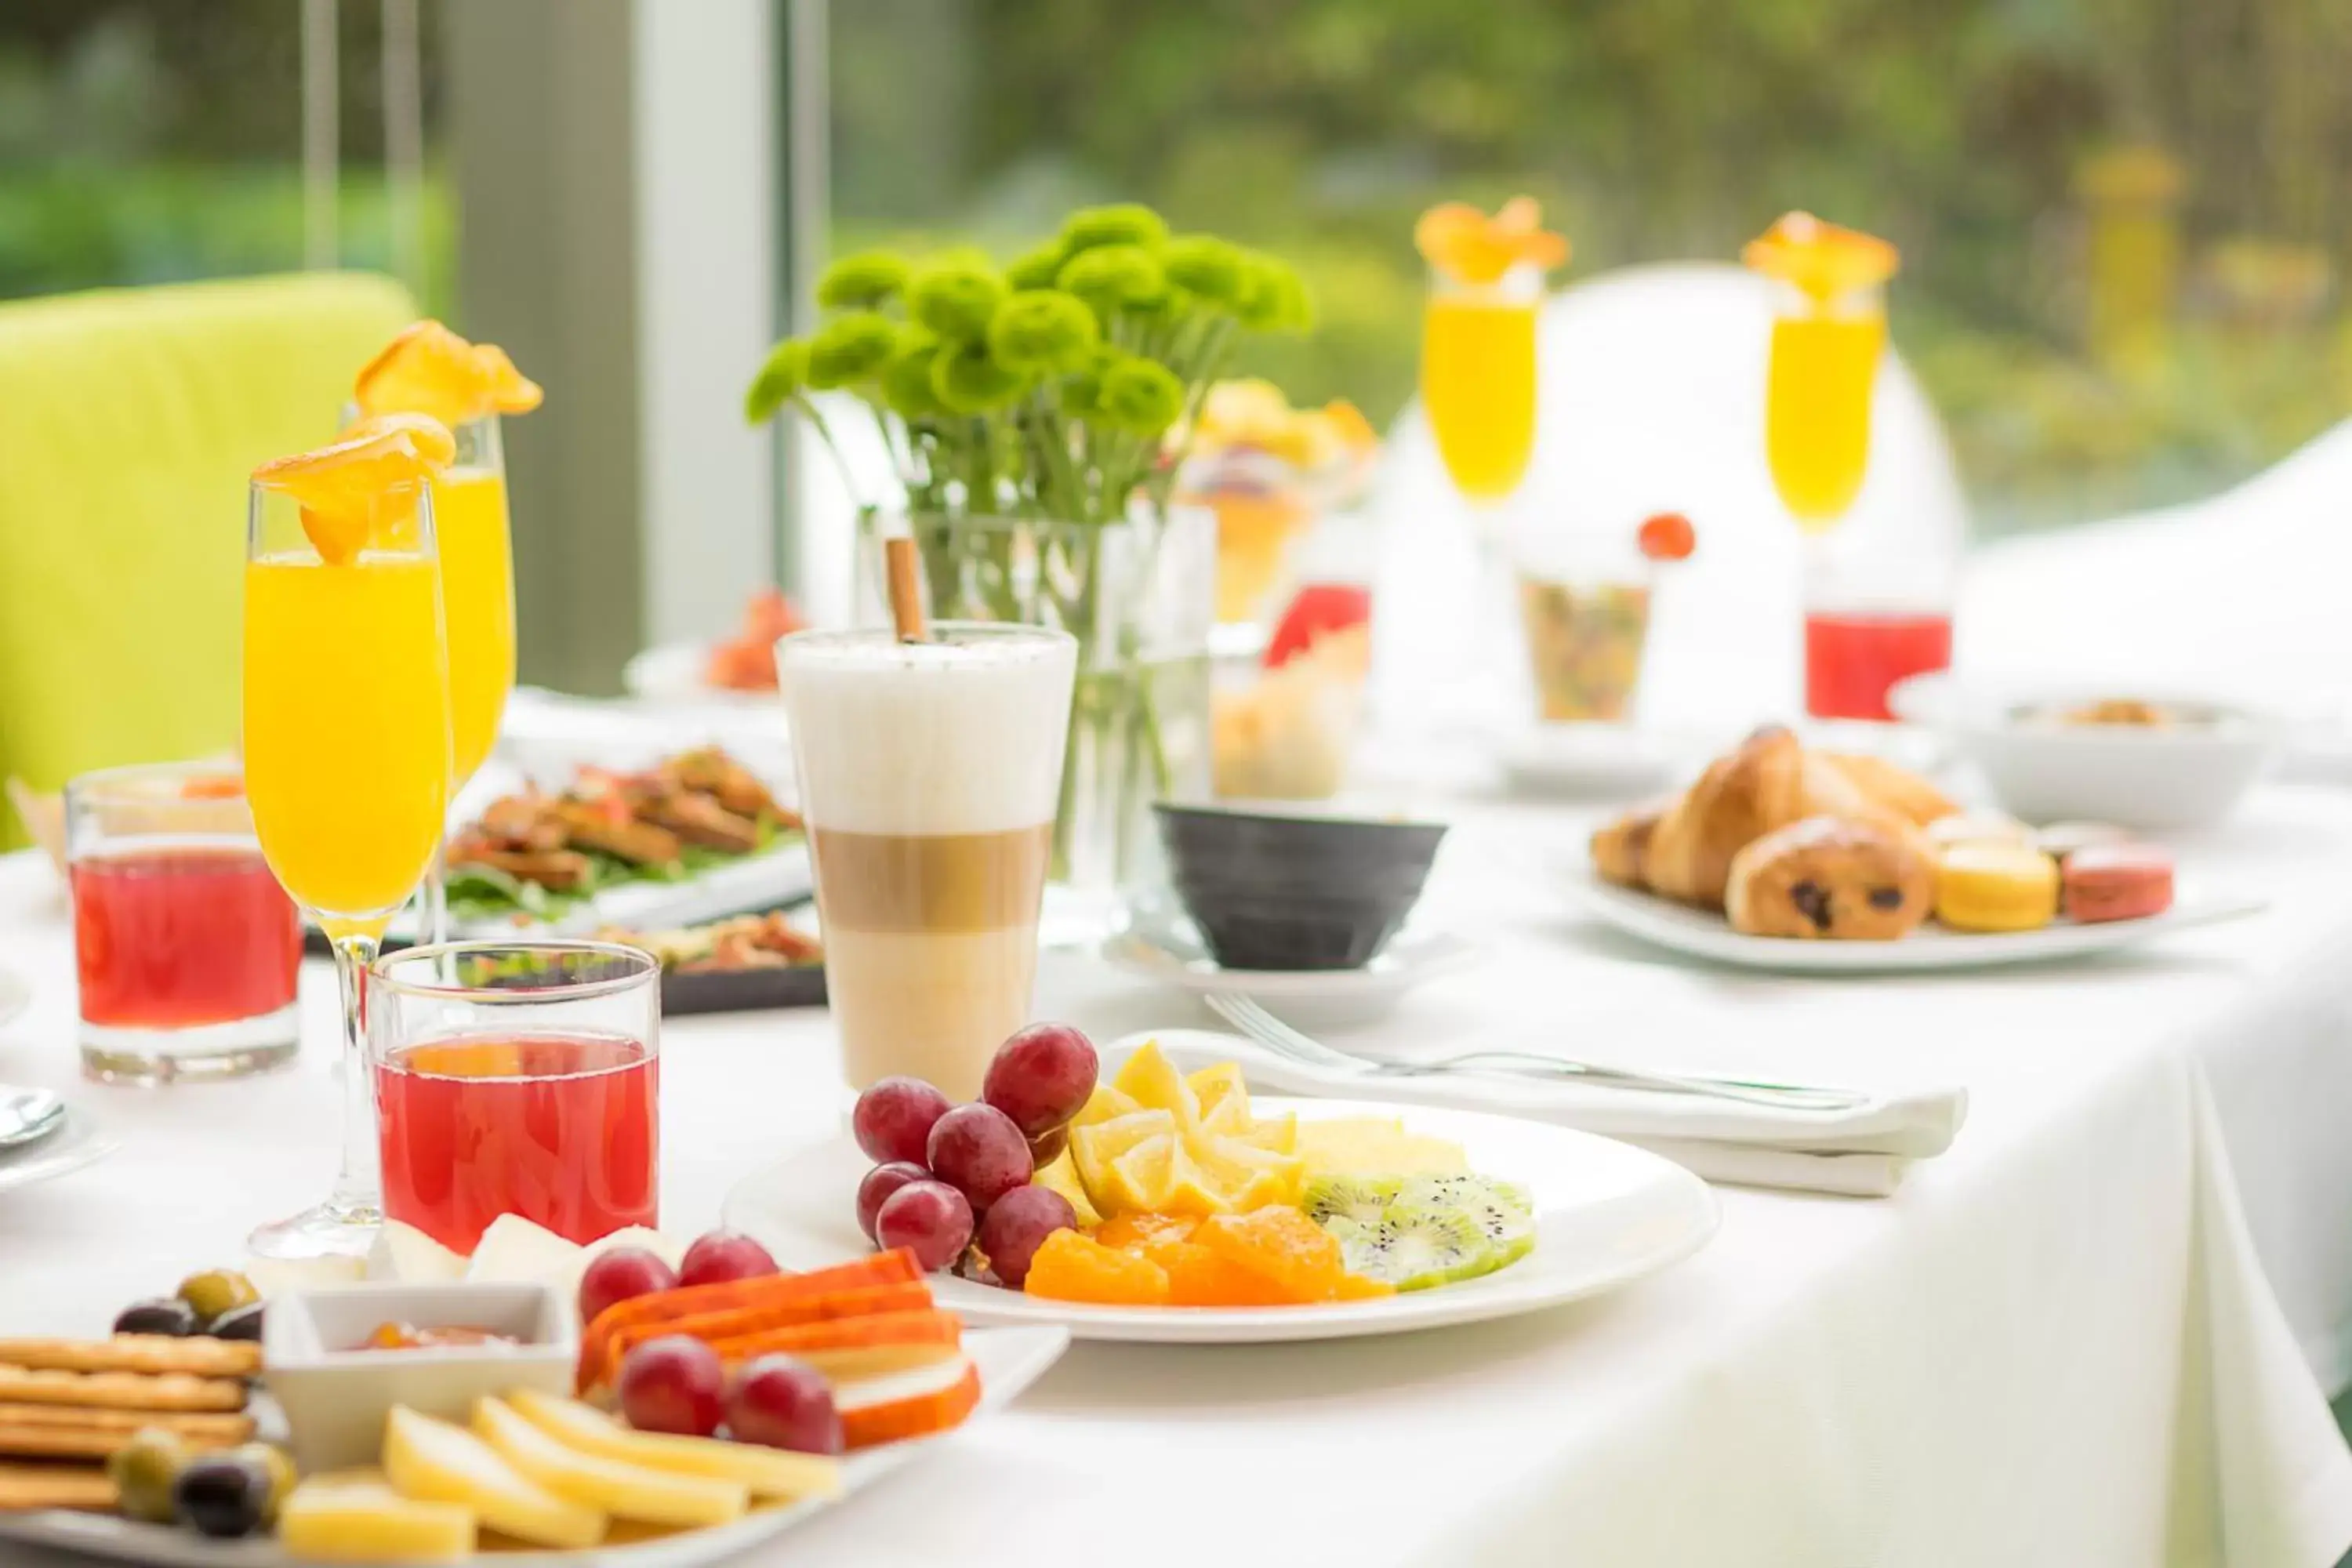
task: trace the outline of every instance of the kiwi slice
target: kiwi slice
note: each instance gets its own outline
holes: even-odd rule
[[[1318,1177],[1305,1184],[1299,1205],[1307,1217],[1320,1225],[1336,1217],[1366,1224],[1377,1223],[1398,1198],[1402,1184],[1398,1180],[1344,1175]]]
[[[1402,1292],[1427,1289],[1488,1273],[1507,1261],[1475,1218],[1459,1208],[1391,1205],[1379,1220],[1369,1222],[1336,1216],[1324,1225],[1339,1241],[1349,1272],[1391,1284]]]
[[[1434,1209],[1455,1209],[1470,1216],[1486,1233],[1501,1256],[1496,1268],[1526,1255],[1534,1246],[1535,1227],[1531,1194],[1514,1184],[1477,1175],[1436,1175],[1408,1178],[1400,1184],[1395,1202],[1402,1205]]]

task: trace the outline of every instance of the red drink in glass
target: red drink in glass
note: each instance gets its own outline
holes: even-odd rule
[[[1951,657],[1952,624],[1949,613],[1851,613],[1818,611],[1807,614],[1805,627],[1807,710],[1814,718],[1891,721],[1894,717],[1886,703],[1893,686],[1910,676],[1948,668]]]
[[[80,1016],[87,1024],[129,1029],[178,1029],[232,1022],[269,1014],[293,1004],[302,942],[299,916],[256,848],[185,847],[104,852],[76,860],[71,868]]]
[[[460,1255],[472,1253],[490,1221],[509,1211],[583,1246],[621,1228],[657,1224],[657,1059],[640,1040],[614,1036],[507,1033],[435,1039],[394,1047],[376,1065],[384,1215],[417,1228]]]

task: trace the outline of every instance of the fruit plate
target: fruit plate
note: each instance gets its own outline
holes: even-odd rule
[[[1173,1343],[1246,1343],[1357,1337],[1472,1322],[1524,1313],[1619,1288],[1679,1262],[1708,1240],[1720,1220],[1716,1197],[1701,1180],[1681,1167],[1623,1142],[1547,1124],[1485,1113],[1416,1108],[1405,1114],[1411,1131],[1462,1143],[1475,1171],[1521,1184],[1535,1194],[1538,1242],[1528,1255],[1497,1272],[1463,1282],[1375,1300],[1276,1308],[1126,1308],[1055,1301],[940,1274],[930,1280],[939,1304],[975,1324],[1055,1324],[1080,1339]],[[852,1211],[856,1186],[871,1163],[845,1131],[742,1179],[727,1197],[723,1223],[753,1235],[788,1268],[822,1265],[866,1248]],[[1253,1110],[1269,1116],[1395,1118],[1394,1104],[1253,1096]]]
[[[191,1531],[103,1515],[47,1510],[16,1514],[0,1512],[0,1541],[47,1547],[91,1558],[164,1568],[289,1568],[313,1560],[294,1558],[269,1540],[212,1542]],[[730,1525],[688,1531],[652,1532],[582,1551],[483,1550],[473,1561],[524,1568],[690,1568],[728,1560],[835,1504],[814,1500],[756,1512]],[[966,1336],[963,1348],[981,1373],[983,1393],[974,1421],[1007,1405],[1060,1357],[1070,1337],[1057,1328],[1045,1326],[976,1331]],[[932,1443],[955,1440],[951,1433],[862,1452],[844,1461],[845,1500],[922,1455]]]
[[[1603,882],[1584,868],[1570,872],[1571,887],[1586,911],[1602,923],[1656,946],[1706,962],[1748,969],[1822,974],[1879,974],[1978,969],[2061,960],[2118,950],[2181,931],[2240,918],[2267,907],[2261,899],[2221,896],[2187,885],[2172,909],[2149,918],[2084,924],[2063,921],[2037,931],[2009,933],[1965,933],[1929,925],[1895,942],[1811,941],[1748,935],[1733,930],[1722,915]]]

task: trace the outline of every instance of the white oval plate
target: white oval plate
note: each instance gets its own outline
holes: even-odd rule
[[[91,1113],[68,1102],[62,1127],[45,1139],[12,1151],[0,1152],[0,1193],[66,1175],[95,1163],[118,1151],[120,1142],[103,1134]]]
[[[939,1302],[975,1324],[1061,1325],[1077,1339],[1171,1343],[1244,1343],[1343,1338],[1405,1331],[1514,1316],[1619,1288],[1677,1263],[1710,1238],[1720,1221],[1716,1197],[1698,1176],[1630,1144],[1547,1124],[1474,1112],[1340,1100],[1267,1097],[1253,1104],[1272,1114],[1297,1110],[1304,1118],[1402,1115],[1412,1131],[1461,1142],[1475,1170],[1526,1184],[1537,1197],[1538,1238],[1533,1252],[1494,1275],[1378,1300],[1281,1308],[1125,1308],[1058,1302],[942,1275],[930,1280]],[[723,1224],[751,1233],[788,1268],[828,1264],[869,1249],[855,1222],[856,1185],[871,1165],[845,1131],[740,1181],[723,1205]]]
[[[1822,974],[1873,974],[1966,970],[2054,961],[2119,950],[2184,930],[2242,917],[2267,907],[2262,899],[2200,896],[2192,887],[2168,912],[2140,919],[2081,924],[2063,921],[2034,931],[1967,934],[1929,924],[1894,942],[1822,941],[1754,936],[1735,931],[1722,915],[1601,881],[1587,868],[1570,872],[1572,889],[1587,912],[1606,925],[1663,948],[1712,963],[1751,969]]]
[[[1354,970],[1276,971],[1225,969],[1202,949],[1189,923],[1154,913],[1113,934],[1099,951],[1104,962],[1123,972],[1199,994],[1244,994],[1261,998],[1339,1003],[1383,1004],[1416,985],[1456,971],[1475,961],[1480,950],[1465,938],[1447,931],[1407,926],[1368,964]]]
[[[293,1558],[270,1540],[213,1542],[188,1531],[131,1521],[112,1516],[51,1510],[23,1514],[0,1513],[0,1540],[43,1545],[97,1558],[168,1568],[287,1568],[313,1560]],[[471,1561],[492,1568],[505,1564],[533,1568],[695,1568],[730,1558],[835,1504],[814,1500],[750,1515],[734,1524],[572,1552],[543,1551],[478,1552]],[[982,1374],[982,1396],[975,1419],[1009,1403],[1040,1376],[1064,1352],[1070,1336],[1053,1327],[970,1333],[963,1346]],[[844,1464],[845,1500],[921,1455],[932,1443],[953,1438],[952,1433],[935,1438],[901,1443],[852,1456]]]

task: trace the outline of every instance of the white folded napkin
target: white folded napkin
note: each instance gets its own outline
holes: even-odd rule
[[[1874,1095],[1852,1110],[1809,1110],[1516,1074],[1488,1072],[1397,1077],[1299,1065],[1235,1034],[1179,1029],[1136,1034],[1105,1047],[1106,1057],[1118,1058],[1151,1038],[1186,1071],[1215,1061],[1240,1060],[1252,1085],[1275,1092],[1442,1107],[1537,1120],[1637,1143],[1716,1183],[1880,1197],[1893,1193],[1911,1162],[1946,1151],[1966,1116],[1967,1091],[1958,1087]]]

